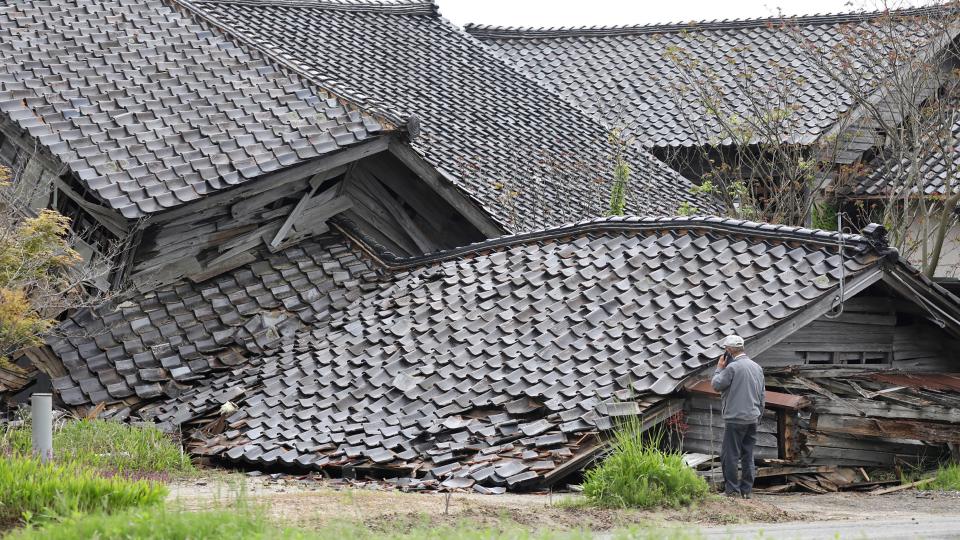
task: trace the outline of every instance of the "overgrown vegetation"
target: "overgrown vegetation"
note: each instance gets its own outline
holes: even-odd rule
[[[674,507],[685,505],[704,498],[709,490],[707,483],[683,462],[682,454],[661,449],[660,445],[662,434],[644,434],[640,420],[634,419],[624,423],[617,431],[611,443],[611,453],[600,465],[586,472],[582,490],[585,496],[594,505],[613,507],[634,507],[649,508],[665,506]]]
[[[57,314],[57,310],[51,310],[46,291],[65,289],[68,270],[83,261],[69,246],[66,239],[69,228],[69,220],[56,212],[44,210],[36,216],[23,219],[10,230],[0,231],[0,359],[7,359],[13,352],[27,346],[38,345],[42,336],[54,323],[52,317]]]
[[[82,257],[73,247],[74,238],[70,230],[70,219],[56,211],[48,209],[35,210],[30,206],[40,186],[29,186],[17,182],[16,174],[7,167],[0,166],[0,362],[7,363],[18,350],[40,344],[44,336],[54,327],[57,317],[66,310],[94,304],[101,300],[99,293],[91,291],[87,284],[110,271],[103,265],[85,265]]]
[[[58,425],[54,433],[53,443],[56,461],[126,475],[148,475],[154,473],[187,473],[193,470],[190,459],[175,442],[153,425],[132,425],[102,420],[74,420]],[[28,424],[20,427],[8,429],[0,439],[0,451],[17,456],[28,456],[31,450],[31,430]]]
[[[754,46],[746,42],[730,48],[721,62],[705,62],[700,51],[713,43],[702,32],[664,41],[664,53],[676,75],[665,74],[665,99],[670,100],[696,144],[672,149],[663,159],[709,189],[697,189],[715,196],[726,216],[794,225],[835,228],[836,219],[822,203],[837,203],[859,226],[871,221],[886,225],[892,245],[930,277],[937,275],[960,222],[956,210],[960,201],[960,178],[957,122],[960,117],[960,73],[952,61],[960,52],[954,37],[959,1],[950,0],[924,11],[900,12],[898,2],[883,1],[863,6],[883,12],[860,23],[842,25],[838,39],[827,40],[789,19],[770,23],[770,29],[793,54],[756,63]],[[810,130],[807,100],[823,92],[839,104],[818,111],[832,116],[833,128],[816,133]],[[866,154],[867,162],[849,161],[864,142],[875,145],[876,155]],[[688,205],[680,207],[681,214],[695,213]],[[730,189],[739,181],[745,189]],[[954,264],[946,273],[960,272]]]
[[[177,512],[158,507],[149,509],[138,509],[112,514],[100,514],[75,516],[60,522],[40,527],[30,527],[9,535],[10,539],[27,539],[76,540],[95,538],[102,540],[140,539],[145,540],[180,540],[231,539],[235,540],[270,539],[287,540],[315,538],[304,531],[274,526],[260,514],[232,509],[201,512]]]
[[[960,491],[960,464],[955,463],[951,463],[940,467],[937,471],[933,481],[919,487],[924,490],[947,491]]]
[[[119,477],[105,478],[96,472],[73,463],[60,464],[54,463],[42,464],[38,459],[24,456],[8,456],[0,461],[0,525],[8,526],[19,521],[30,523],[58,518],[81,513],[121,511],[133,507],[154,505],[163,501],[167,492],[165,486],[142,480],[135,481]]]

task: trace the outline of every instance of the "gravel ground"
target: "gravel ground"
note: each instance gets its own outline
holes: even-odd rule
[[[926,519],[960,516],[960,493],[938,493],[907,491],[878,496],[855,493],[759,495],[748,501],[714,497],[691,508],[676,510],[644,511],[585,508],[571,503],[580,496],[573,494],[508,494],[495,496],[466,492],[447,495],[438,492],[404,493],[378,483],[347,484],[337,481],[263,476],[253,477],[237,474],[215,474],[209,477],[172,484],[170,500],[189,509],[200,509],[232,504],[239,497],[263,507],[274,517],[298,526],[317,527],[338,519],[361,521],[373,527],[394,528],[403,523],[452,524],[466,519],[492,527],[505,518],[532,528],[585,528],[602,531],[635,524],[661,522],[674,525],[725,526],[740,524],[807,522],[835,520]]]
[[[758,495],[756,499],[773,505],[787,512],[813,515],[819,520],[865,519],[880,517],[887,518],[936,517],[948,515],[960,516],[960,492],[933,492],[906,490],[885,495],[875,496],[862,493],[848,492],[832,493],[819,495],[811,494]]]

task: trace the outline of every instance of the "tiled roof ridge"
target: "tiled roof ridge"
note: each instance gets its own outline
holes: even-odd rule
[[[409,15],[435,15],[439,13],[439,9],[434,0],[192,0],[194,3],[252,5],[313,8],[347,11],[376,12]]]
[[[664,23],[653,23],[632,25],[561,27],[521,27],[490,25],[469,23],[464,26],[464,30],[479,39],[538,39],[557,38],[678,33],[694,31],[717,31],[776,26],[793,24],[802,25],[835,25],[869,20],[891,15],[904,17],[937,14],[945,9],[958,10],[941,4],[921,7],[891,10],[851,12],[843,13],[764,17],[756,18],[734,19]]]
[[[683,216],[661,217],[615,216],[588,219],[539,230],[503,236],[447,250],[410,257],[399,257],[364,236],[349,220],[338,219],[335,225],[380,264],[391,270],[399,270],[428,265],[502,248],[594,232],[659,231],[682,229],[693,229],[707,231],[717,231],[779,241],[799,241],[836,247],[842,237],[846,248],[853,248],[862,251],[872,250],[883,256],[891,252],[886,240],[887,230],[882,225],[871,224],[864,228],[864,234],[852,234],[793,226],[779,225],[713,216]]]
[[[194,5],[201,4],[290,5],[291,7],[344,6],[367,4],[371,5],[389,5],[389,2],[358,0],[324,0],[320,1],[308,0],[165,0],[172,5],[185,11],[199,22],[222,34],[228,38],[254,50],[276,64],[280,68],[293,73],[339,99],[351,105],[385,123],[387,128],[393,127],[406,132],[411,139],[416,138],[419,131],[419,120],[412,111],[400,111],[367,96],[358,95],[343,89],[331,81],[309,73],[287,59],[282,54],[264,46]],[[403,0],[411,5],[428,3],[432,4],[432,0]]]

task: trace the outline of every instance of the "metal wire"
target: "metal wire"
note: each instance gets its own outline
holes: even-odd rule
[[[845,281],[845,262],[844,258],[845,240],[842,224],[843,212],[837,212],[837,219],[838,245],[838,253],[840,261],[840,274],[838,295],[836,296],[829,312],[824,314],[825,318],[836,319],[843,313],[844,309]]]

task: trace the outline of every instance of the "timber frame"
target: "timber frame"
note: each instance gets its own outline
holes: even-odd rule
[[[78,238],[101,240],[88,242],[84,252],[113,258],[111,283],[100,284],[101,288],[147,290],[184,278],[200,282],[252,261],[261,246],[273,252],[292,247],[303,240],[329,231],[328,220],[343,215],[382,249],[398,256],[413,256],[454,247],[501,235],[505,229],[486,210],[442,172],[435,169],[410,148],[406,136],[392,131],[328,155],[300,163],[188,203],[138,219],[128,219],[87,191],[80,180],[67,173],[67,169],[10,122],[1,122],[2,142],[17,149],[7,151],[26,163],[21,169],[33,171],[23,181],[38,185],[34,204],[68,210]]]

